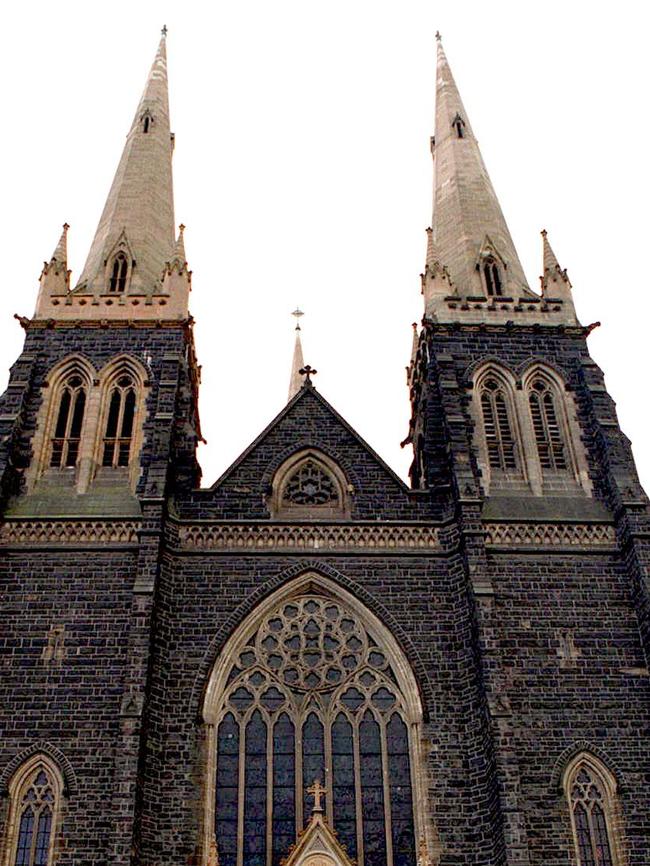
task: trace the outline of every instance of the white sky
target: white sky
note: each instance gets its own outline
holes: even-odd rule
[[[403,477],[411,456],[399,448],[410,417],[403,371],[410,352],[411,322],[422,319],[419,282],[431,209],[431,165],[428,142],[433,127],[435,32],[438,28],[532,288],[541,270],[540,229],[546,227],[561,264],[569,269],[581,322],[603,321],[588,341],[592,354],[605,371],[623,429],[632,440],[642,480],[650,488],[647,393],[649,286],[647,203],[650,199],[647,29],[650,13],[642,2],[493,2],[352,0],[254,0],[211,3],[119,0],[107,4],[61,1],[14,3],[4,13],[0,75],[3,82],[2,193],[3,287],[0,297],[0,370],[6,370],[20,353],[23,334],[12,313],[32,315],[42,261],[51,255],[64,221],[70,222],[70,266],[78,279],[163,25],[167,23],[172,127],[176,134],[175,179],[177,221],[187,224],[186,249],[194,275],[191,301],[202,373],[201,414],[208,445],[200,450],[205,485],[213,482],[285,404],[293,342],[291,310],[301,305],[305,360],[319,370],[315,385],[337,409]]]

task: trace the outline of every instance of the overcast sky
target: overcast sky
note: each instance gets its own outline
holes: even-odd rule
[[[541,267],[540,229],[546,228],[561,264],[569,270],[581,322],[603,322],[588,340],[591,352],[603,369],[624,430],[631,439],[643,483],[650,489],[650,444],[647,433],[649,273],[647,204],[650,200],[647,5],[639,2],[457,2],[362,0],[254,0],[211,3],[117,0],[104,4],[61,1],[13,4],[3,14],[2,227],[3,290],[0,294],[0,370],[6,370],[21,351],[23,333],[12,314],[32,315],[42,261],[50,257],[64,221],[70,222],[69,249],[74,282],[81,270],[163,26],[167,23],[177,222],[186,223],[186,251],[194,275],[191,302],[203,379],[200,410],[207,444],[199,451],[206,485],[212,482],[285,405],[293,344],[291,310],[302,306],[305,361],[318,368],[317,388],[403,478],[411,456],[398,448],[409,427],[404,369],[409,357],[412,323],[423,316],[419,284],[431,211],[430,136],[433,130],[435,31],[439,31],[531,286],[536,288]]]

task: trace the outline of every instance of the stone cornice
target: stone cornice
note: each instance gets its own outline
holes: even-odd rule
[[[437,528],[425,525],[401,524],[296,524],[262,523],[243,524],[207,522],[178,525],[178,537],[181,550],[261,551],[300,552],[356,552],[377,553],[442,551]]]
[[[493,523],[484,523],[485,545],[511,549],[532,547],[545,549],[574,547],[591,548],[612,547],[616,545],[615,527],[611,524],[593,523]]]
[[[81,545],[137,544],[140,521],[135,520],[105,519],[30,519],[10,520],[0,525],[0,546],[19,545],[51,545],[73,547]]]

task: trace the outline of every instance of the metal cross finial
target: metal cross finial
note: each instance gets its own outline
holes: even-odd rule
[[[166,37],[167,33],[168,33],[168,29],[166,25],[163,25],[161,32],[162,36]]]
[[[295,310],[290,314],[296,318],[296,325],[295,330],[301,330],[299,320],[304,314],[297,305]]]
[[[438,31],[437,30],[435,35],[436,41],[441,42],[442,38],[441,33]]]
[[[314,804],[312,810],[312,814],[324,812],[321,802],[321,798],[326,792],[326,788],[321,785],[320,780],[316,779],[313,785],[307,789],[307,794],[313,796],[314,800]]]
[[[305,384],[312,385],[310,376],[316,375],[318,371],[309,365],[306,365],[299,370],[299,374],[305,376]]]

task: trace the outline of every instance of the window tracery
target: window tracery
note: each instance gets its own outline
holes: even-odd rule
[[[495,376],[489,376],[484,379],[481,388],[481,405],[483,416],[483,422],[489,468],[504,472],[517,469],[517,458],[515,441],[508,397],[502,384]]]
[[[276,471],[273,482],[270,504],[274,516],[311,517],[317,519],[343,517],[348,516],[349,512],[348,492],[349,486],[340,468],[331,460],[320,452],[310,449],[293,455]]]
[[[10,804],[9,819],[7,823],[8,832],[7,861],[8,866],[50,866],[53,862],[56,828],[62,788],[62,782],[56,767],[44,756],[40,755],[33,758],[17,772],[10,786]]]
[[[577,760],[565,779],[565,790],[570,808],[578,866],[616,866],[617,862],[613,832],[614,782],[604,772],[600,772],[594,760],[587,756],[583,756]]]
[[[77,373],[73,373],[64,382],[60,390],[56,419],[50,444],[50,467],[62,468],[67,467],[75,467],[79,456],[79,451],[86,401],[86,389],[84,379]]]
[[[225,686],[216,716],[216,777],[215,832],[221,866],[277,866],[310,816],[306,790],[316,779],[327,780],[326,814],[351,857],[368,866],[415,866],[416,839],[407,704],[391,660],[357,615],[336,599],[314,590],[285,600],[263,617],[249,640],[237,651],[225,679]]]
[[[108,394],[108,406],[105,430],[103,439],[102,466],[107,467],[127,467],[130,463],[136,405],[136,388],[133,379],[127,372],[118,377]]]
[[[529,405],[538,457],[542,470],[565,471],[568,467],[564,437],[556,405],[556,399],[554,391],[546,380],[539,376],[532,380],[529,386]]]

